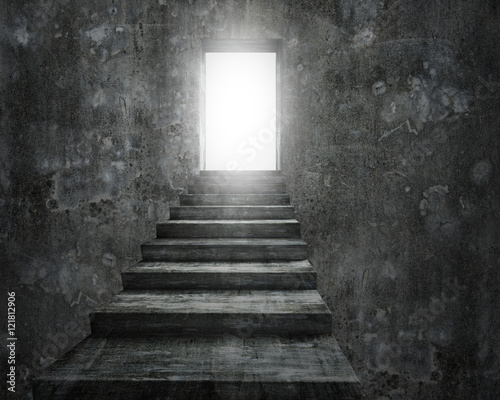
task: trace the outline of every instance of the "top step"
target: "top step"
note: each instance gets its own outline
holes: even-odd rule
[[[265,184],[276,183],[284,183],[284,178],[279,171],[201,171],[200,176],[196,178],[195,183],[214,183],[223,184],[246,183],[255,183],[257,182]]]
[[[251,182],[240,182],[220,183],[196,183],[188,185],[188,193],[191,194],[286,194],[286,187],[284,183],[273,183]]]
[[[275,170],[267,170],[257,171],[253,170],[237,171],[212,170],[203,170],[199,172],[201,177],[225,176],[236,177],[258,177],[281,176],[281,171]]]
[[[180,205],[183,206],[262,206],[290,206],[290,197],[286,194],[180,194]]]

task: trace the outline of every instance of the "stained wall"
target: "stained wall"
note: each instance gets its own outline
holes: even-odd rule
[[[285,1],[71,1],[65,0],[3,1],[0,15],[0,251],[2,304],[7,304],[6,291],[16,291],[18,395],[28,399],[30,379],[90,333],[88,313],[121,290],[120,272],[140,260],[139,243],[154,237],[155,222],[164,220],[199,168],[200,44],[202,38],[279,38],[283,39],[282,131],[283,171],[318,277],[320,291],[334,315],[334,333],[357,373],[368,399],[493,399],[499,397],[499,224],[500,28],[499,6],[496,1],[410,1],[387,0]],[[1,358],[6,361],[7,349],[1,345]],[[1,306],[0,314],[5,322],[6,306]]]

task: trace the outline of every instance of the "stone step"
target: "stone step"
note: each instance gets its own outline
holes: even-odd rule
[[[259,400],[263,399],[284,400],[349,400],[361,398],[359,381],[332,335],[287,338],[281,337],[240,338],[227,335],[222,337],[202,338],[175,338],[153,337],[123,338],[87,338],[59,361],[55,363],[34,382],[34,400],[75,399],[85,400],[106,399],[135,400],[168,399]]]
[[[283,183],[270,183],[272,184],[256,182],[244,183],[239,182],[232,184],[206,183],[206,184],[201,183],[197,184],[196,183],[188,185],[188,193],[191,194],[286,194],[286,185]]]
[[[170,207],[170,220],[204,220],[227,219],[245,220],[258,219],[291,219],[295,218],[293,206],[181,206],[179,207]]]
[[[142,258],[147,261],[268,261],[286,260],[290,261],[307,259],[307,245],[302,239],[267,239],[213,238],[197,239],[190,238],[186,239],[157,239],[141,244]]]
[[[294,218],[289,220],[172,220],[156,224],[157,237],[160,238],[269,238],[300,238],[300,224]]]
[[[276,263],[211,263],[189,262],[184,263],[164,262],[141,262],[136,266],[122,272],[122,280],[124,289],[146,289],[195,290],[199,289],[208,290],[305,290],[316,289],[316,274],[308,260]]]
[[[114,301],[91,312],[91,331],[94,336],[125,336],[148,335],[183,336],[210,336],[226,334],[248,337],[254,335],[304,335],[327,334],[332,332],[332,315],[317,290],[259,291],[161,291],[149,290],[145,291],[127,290],[115,296]]]
[[[180,196],[180,206],[222,206],[226,205],[235,206],[259,206],[286,205],[290,205],[290,197],[286,194],[184,194]]]
[[[33,400],[56,399],[119,399],[123,400],[160,399],[218,399],[231,400],[292,399],[361,399],[360,384],[332,335],[332,315],[316,289],[316,274],[307,258],[307,245],[302,239],[280,171],[202,171],[189,188],[189,194],[180,195],[180,207],[171,207],[171,220],[157,225],[159,238],[141,245],[143,261],[122,273],[124,290],[110,303],[91,312],[92,334],[35,381]]]
[[[271,176],[282,176],[281,171],[277,170],[200,170],[200,176],[203,177],[219,176],[224,175],[230,176],[247,177],[253,176],[259,179]]]
[[[253,174],[242,174],[220,173],[222,174],[202,175],[195,178],[194,183],[201,183],[205,184],[210,183],[220,184],[249,183],[282,184],[286,181],[282,175],[265,175],[261,176]]]

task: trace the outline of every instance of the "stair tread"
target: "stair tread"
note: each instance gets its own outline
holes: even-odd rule
[[[220,262],[149,262],[143,261],[122,273],[122,282],[125,289],[166,289],[241,290],[265,290],[316,289],[316,273],[308,260],[296,262],[263,262],[259,263],[239,262],[226,263]]]
[[[162,222],[156,223],[157,238],[300,238],[300,223],[295,219],[270,219],[252,220],[230,219],[175,219]]]
[[[273,174],[275,175],[253,175],[249,174],[245,175],[239,174],[231,174],[221,173],[223,174],[209,175],[204,174],[196,177],[194,181],[199,182],[203,181],[208,182],[262,182],[260,183],[276,182],[280,183],[285,181],[284,175]]]
[[[184,196],[195,196],[218,197],[226,197],[247,198],[270,198],[289,197],[288,193],[201,193],[191,194],[187,193],[189,194],[184,194]]]
[[[205,180],[201,179],[196,181],[189,185],[196,186],[238,186],[236,187],[244,186],[248,186],[257,188],[266,187],[279,187],[283,188],[286,187],[285,182],[276,182],[270,181],[266,182],[256,181],[233,180],[223,181]]]
[[[289,197],[288,193],[199,193],[195,194],[183,194],[185,195],[194,196],[198,196],[221,197],[229,197],[254,198],[260,198],[260,197],[264,198],[285,197]]]
[[[181,262],[148,262],[144,261],[131,268],[127,269],[124,273],[197,273],[203,274],[208,273],[229,273],[238,274],[257,273],[261,274],[266,273],[272,274],[281,273],[296,273],[301,272],[314,273],[315,271],[308,260],[300,261],[259,263],[241,262]]]
[[[240,220],[226,219],[224,220],[169,220],[157,223],[159,224],[180,225],[193,225],[200,224],[198,225],[212,224],[216,224],[221,225],[228,224],[235,225],[240,224],[244,225],[261,224],[266,224],[270,225],[275,224],[300,224],[296,219],[268,219]]]
[[[194,209],[192,210],[198,209],[202,209],[200,210],[207,209],[293,209],[293,205],[187,205],[185,206],[173,206],[169,209]],[[213,196],[218,196],[217,194]],[[230,196],[232,195],[227,195]]]
[[[207,182],[204,181],[200,182],[196,182],[188,185],[188,192],[192,194],[286,194],[286,187],[285,183],[274,182],[264,182],[264,183],[256,181],[248,182],[239,181],[229,182]]]
[[[197,185],[234,185],[238,186],[245,185],[260,185],[258,186],[267,185],[284,185],[285,181],[283,177],[280,176],[268,177],[264,179],[259,179],[252,177],[205,177],[197,178],[190,183]]]
[[[262,176],[271,175],[275,176],[276,175],[280,176],[283,173],[279,170],[239,170],[235,171],[227,170],[200,170],[200,176],[215,176],[219,175],[240,176]]]
[[[302,239],[280,238],[158,238],[144,243],[143,245],[154,246],[184,246],[239,246],[243,245],[248,246],[265,246],[294,245],[306,246],[306,242]]]
[[[190,291],[156,290],[127,290],[115,296],[113,302],[96,309],[92,314],[117,314],[121,313],[128,314],[134,313],[147,314],[157,313],[196,314],[298,314],[302,313],[313,314],[331,314],[328,308],[319,294],[316,290],[297,290],[275,291],[260,290],[234,291],[227,290],[221,291],[202,291],[194,290]]]
[[[60,381],[84,382],[132,380],[144,383],[150,381],[172,381],[253,382],[341,382],[360,384],[356,376],[333,336],[325,335],[314,337],[273,337],[241,338],[227,335],[222,337],[201,337],[194,340],[187,338],[140,337],[132,338],[87,338],[48,370],[38,377],[37,382],[48,381],[52,383]]]
[[[216,206],[202,205],[200,206],[179,206],[170,208],[170,220],[225,220],[229,219],[234,220],[254,220],[271,219],[275,220],[280,219],[295,219],[295,211],[292,205],[285,206],[275,205],[266,206],[262,205],[250,206]]]
[[[201,204],[222,206],[223,205],[251,205],[249,206],[258,205],[290,205],[290,199],[289,195],[285,193],[281,194],[211,194],[204,193],[206,194],[186,194],[180,195],[180,203],[182,206],[189,205],[197,205]]]

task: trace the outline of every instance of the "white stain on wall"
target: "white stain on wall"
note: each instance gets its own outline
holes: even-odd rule
[[[21,45],[25,46],[28,44],[29,40],[29,34],[27,31],[26,26],[23,26],[23,27],[16,29],[16,30],[13,34],[16,39]]]
[[[104,24],[98,27],[97,27],[85,32],[86,36],[88,37],[99,45],[108,37],[110,32],[110,28],[108,24]]]

